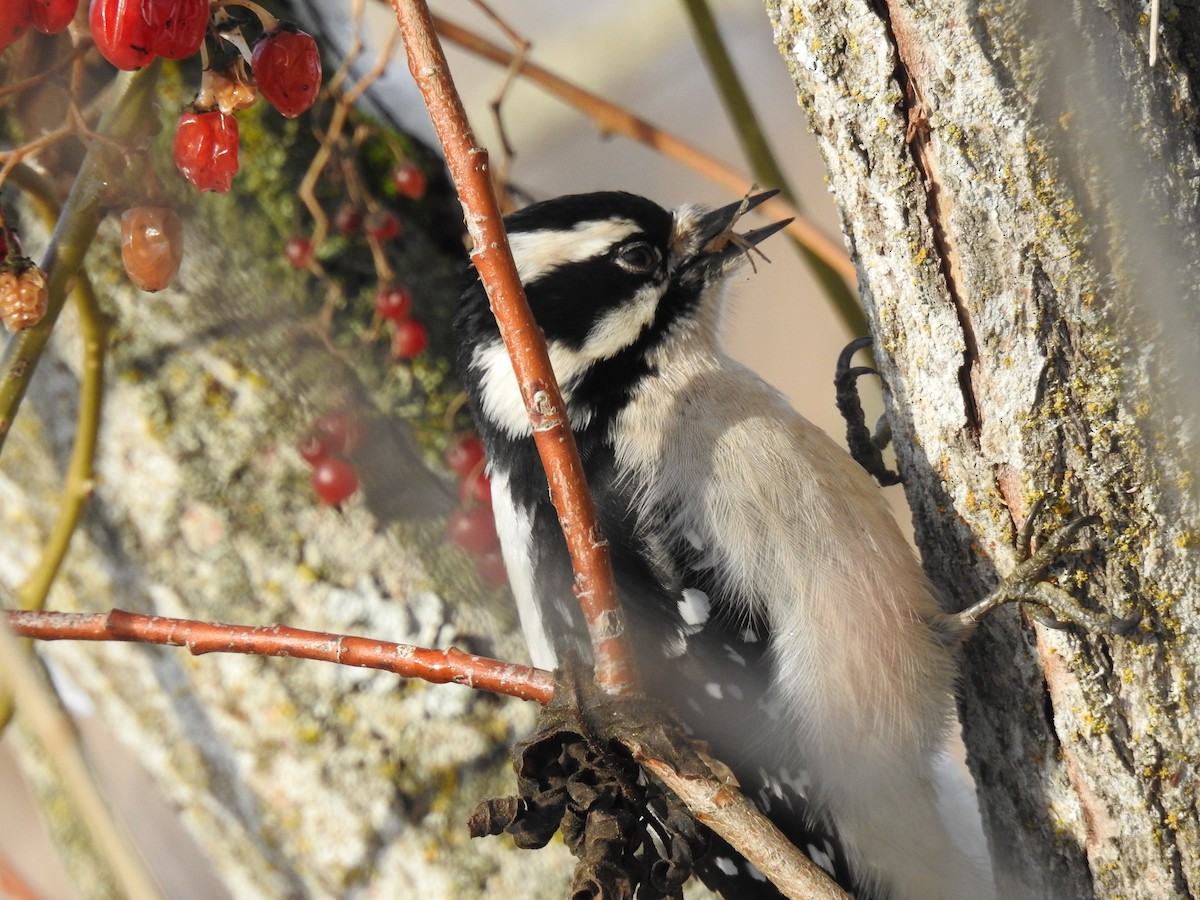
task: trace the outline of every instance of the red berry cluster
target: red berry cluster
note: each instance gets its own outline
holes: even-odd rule
[[[231,113],[252,104],[259,93],[285,117],[296,117],[311,107],[320,89],[322,72],[319,50],[314,39],[290,23],[276,19],[253,2],[238,3],[259,18],[263,31],[246,58],[240,55],[226,69],[209,69],[206,36],[227,50],[241,54],[244,46],[223,40],[211,23],[211,0],[90,0],[88,17],[94,43],[100,54],[119,70],[142,69],[157,58],[182,59],[201,53],[204,65],[201,87],[191,110],[183,112],[176,134],[173,152],[178,170],[201,191],[227,192],[238,167],[238,127]],[[0,53],[32,27],[49,34],[64,30],[74,17],[79,0],[0,0]],[[244,72],[247,61],[253,69],[253,79]]]
[[[349,499],[359,488],[359,478],[356,468],[345,458],[361,446],[366,434],[366,426],[357,416],[347,411],[325,413],[317,418],[308,434],[297,448],[302,458],[312,467],[311,484],[318,501],[326,505],[337,506]]]
[[[283,116],[293,118],[311,108],[321,87],[321,62],[316,40],[290,23],[277,20],[252,3],[246,6],[260,18],[264,29],[247,59],[240,55],[226,68],[210,69],[206,61],[199,92],[191,107],[181,114],[174,141],[174,160],[179,171],[200,191],[228,192],[238,168],[239,131],[233,112],[250,106],[260,94]],[[163,35],[174,34],[183,27],[179,18],[166,18],[149,42],[144,35],[131,42],[114,24],[108,32],[122,35],[115,40],[96,41],[107,58],[120,68],[136,68],[149,62],[156,55],[171,55],[162,47]],[[175,50],[184,56],[196,52],[202,44],[209,24],[209,0],[140,0],[93,0],[93,31],[97,34],[96,9],[111,8],[122,11],[114,17],[133,33],[137,19],[152,20],[155,3],[190,8],[195,2],[204,8],[198,43],[186,54],[181,43]],[[134,58],[134,51],[150,48],[148,57],[140,61]],[[224,46],[241,52],[241,47],[226,41]],[[247,61],[253,70],[253,78],[245,72]]]
[[[452,438],[445,455],[446,464],[459,478],[458,490],[460,505],[450,517],[447,528],[449,539],[474,557],[477,572],[482,581],[491,586],[500,586],[508,582],[492,510],[490,483],[485,470],[485,455],[482,443],[474,434],[460,434]]]
[[[410,317],[412,299],[409,290],[401,285],[393,285],[378,290],[375,296],[375,308],[378,315],[392,324],[392,357],[397,360],[415,358],[428,347],[428,332],[424,325],[419,321]]]
[[[0,52],[20,38],[32,27],[41,33],[54,34],[63,31],[73,19],[79,0],[1,0],[0,5]]]

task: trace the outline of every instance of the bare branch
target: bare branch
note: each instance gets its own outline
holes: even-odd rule
[[[195,655],[216,652],[308,659],[386,671],[435,683],[452,683],[545,704],[554,694],[554,674],[538,669],[468,654],[456,649],[436,650],[354,636],[310,631],[282,625],[253,626],[231,625],[131,613],[115,609],[109,613],[87,614],[39,611],[6,611],[9,628],[17,635],[42,640],[123,641],[185,647]]]
[[[684,802],[696,819],[720,835],[771,881],[784,896],[801,900],[848,900],[848,895],[839,888],[828,875],[799,850],[739,791],[721,783],[716,776],[703,780],[683,775],[661,760],[646,756],[637,745],[626,744],[641,765],[657,777]]]

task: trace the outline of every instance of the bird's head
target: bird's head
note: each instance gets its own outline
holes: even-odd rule
[[[788,223],[780,222],[740,234],[734,230],[739,217],[776,193],[765,192],[713,211],[689,205],[670,211],[643,197],[618,191],[565,196],[531,205],[505,219],[511,248],[533,315],[544,332],[553,365],[576,428],[584,426],[606,405],[619,404],[631,387],[664,357],[663,350],[688,337],[715,346],[724,280],[760,242]],[[477,414],[511,438],[529,433],[529,427],[512,371],[481,284],[477,280],[465,293],[456,324],[460,370]]]

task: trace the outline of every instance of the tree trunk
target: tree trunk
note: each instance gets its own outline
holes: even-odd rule
[[[1015,536],[1040,496],[1048,500],[1037,522],[1038,535],[1080,513],[1099,516],[1088,550],[1064,558],[1055,576],[1087,605],[1142,617],[1129,638],[1051,629],[1010,607],[986,619],[964,650],[961,715],[1003,897],[1192,897],[1200,895],[1200,826],[1196,806],[1199,719],[1194,694],[1198,657],[1195,547],[1200,538],[1190,437],[1196,406],[1182,388],[1197,375],[1198,226],[1196,84],[1200,21],[1195,3],[1166,6],[1157,68],[1147,67],[1148,8],[1130,0],[943,2],[767,0],[778,40],[824,154],[850,248],[857,261],[902,472],[925,565],[954,609],[981,598],[1016,563]]]

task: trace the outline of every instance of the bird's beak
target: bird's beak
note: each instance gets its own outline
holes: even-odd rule
[[[787,219],[740,234],[734,231],[734,226],[741,217],[778,193],[778,189],[762,192],[704,214],[697,223],[696,232],[700,237],[701,247],[700,256],[712,260],[715,256],[722,260],[733,260],[738,254],[747,252],[756,245],[788,225],[793,219]]]

